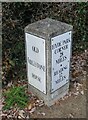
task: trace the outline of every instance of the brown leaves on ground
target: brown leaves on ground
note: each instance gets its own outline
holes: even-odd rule
[[[56,105],[57,104],[59,105],[61,101],[66,100],[64,99],[69,99],[67,98],[73,96],[76,97],[80,94],[83,95],[85,94],[84,88],[82,87],[84,87],[83,83],[79,82],[83,80],[83,77],[79,77],[82,76],[86,75],[86,72],[85,67],[87,66],[86,61],[88,56],[88,52],[86,49],[85,52],[81,54],[77,54],[73,55],[71,63],[71,71],[72,77],[71,81],[73,84],[73,89],[71,91],[70,90],[68,94],[58,101],[56,101]],[[31,92],[29,93],[26,88],[27,95],[28,94],[30,97],[31,95],[31,98],[27,106],[25,106],[27,107],[21,110],[18,108],[14,108],[16,107],[9,109],[11,110],[3,110],[1,114],[1,117],[4,119],[13,119],[11,118],[20,119],[29,119],[31,114],[33,114],[36,110],[37,112],[37,108],[40,107],[44,106],[44,102],[43,100],[39,100],[35,95],[34,96]],[[19,85],[26,86],[27,84],[27,82],[23,81],[23,82],[19,80],[16,84],[16,85],[18,84]],[[7,87],[2,90],[5,91],[10,87],[12,86],[12,82],[10,83],[9,83]],[[44,112],[38,112],[38,116],[39,115],[45,116],[47,114]],[[73,114],[69,114],[68,118],[73,118],[74,116]],[[1,104],[1,100],[0,102],[1,108],[4,104],[3,103],[3,100]]]
[[[71,73],[72,77],[71,81],[76,81],[80,82],[80,80],[81,76],[86,75],[87,59],[88,59],[88,50],[86,50],[81,54],[75,53],[75,55],[73,55],[71,63]]]

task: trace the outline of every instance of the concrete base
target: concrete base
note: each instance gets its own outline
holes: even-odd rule
[[[51,101],[45,101],[45,103],[47,106],[51,106],[55,104],[56,101],[63,97],[67,94],[69,89],[66,90],[60,94],[55,98],[50,100]]]
[[[49,106],[53,106],[51,105],[55,104],[56,101],[63,97],[68,93],[69,89],[69,83],[65,84],[65,85],[54,92],[52,94],[51,92],[46,94],[43,93],[34,87],[29,84],[28,90],[34,94],[34,95],[38,96],[39,99],[43,99],[45,104],[45,105]]]

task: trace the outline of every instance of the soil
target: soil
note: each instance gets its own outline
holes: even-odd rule
[[[66,99],[58,101],[57,102],[56,104],[50,107],[45,106],[41,107],[38,107],[34,113],[30,115],[32,116],[29,117],[34,118],[86,118],[86,80],[85,80],[81,82],[83,88],[82,89],[84,92],[84,94],[80,94],[80,93],[76,96],[72,95]],[[73,91],[75,92],[76,92],[76,90],[74,91],[74,88],[71,88],[69,93]]]

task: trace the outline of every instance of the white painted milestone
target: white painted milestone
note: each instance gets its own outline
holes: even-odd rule
[[[28,78],[29,84],[33,86],[42,92],[46,94],[46,63],[45,58],[46,60],[45,53],[45,40],[36,36],[26,33],[25,32],[26,42],[27,58],[27,64]]]
[[[70,62],[70,58],[71,50],[70,52],[71,44],[71,31],[70,31],[52,38],[51,41],[52,57],[52,87],[51,92],[53,92],[58,89],[64,85],[68,82],[69,82],[69,76]]]

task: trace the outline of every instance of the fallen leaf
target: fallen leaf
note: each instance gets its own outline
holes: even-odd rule
[[[72,92],[69,92],[68,96],[70,97],[72,94]]]
[[[79,76],[80,72],[79,71],[75,71],[72,73],[72,77],[75,78]]]
[[[43,112],[39,112],[36,114],[45,116],[46,114]]]
[[[84,95],[84,91],[79,92],[82,94],[80,95]]]
[[[10,87],[12,86],[12,80],[10,83],[9,82],[7,86]]]
[[[41,101],[37,100],[35,101],[38,103]]]
[[[36,107],[35,107],[30,110],[30,114],[32,114],[36,109]]]
[[[82,87],[82,84],[78,83],[77,84],[78,87]]]
[[[60,101],[58,99],[55,103],[56,106],[57,104],[60,105]]]
[[[45,103],[41,103],[40,105],[39,103],[39,107],[43,106],[44,104]]]
[[[62,97],[62,100],[64,100],[64,97]]]
[[[67,99],[69,96],[67,95],[63,97],[65,98],[63,99]]]
[[[75,89],[77,87],[77,83],[75,81],[74,86]]]
[[[79,89],[79,87],[76,87],[77,92]]]
[[[44,113],[40,113],[44,116],[47,115],[43,112]]]
[[[2,112],[1,117],[6,116],[8,115],[3,113]]]
[[[22,117],[20,116],[18,116],[18,119],[22,119]]]
[[[24,114],[25,114],[24,110],[19,110],[19,113],[18,118],[20,119],[21,118],[25,118]]]
[[[39,108],[40,107],[44,105],[44,101],[42,100],[40,100],[39,104]]]
[[[6,117],[11,118],[13,117],[13,115],[9,115]]]
[[[28,109],[31,110],[33,106],[31,103],[28,105]]]
[[[71,114],[69,114],[69,118],[73,118],[73,115]]]
[[[28,105],[28,109],[31,110],[34,106],[35,108],[35,101],[36,103],[35,99],[31,99]]]
[[[79,93],[80,92],[74,92],[76,93],[72,93],[77,96]]]

